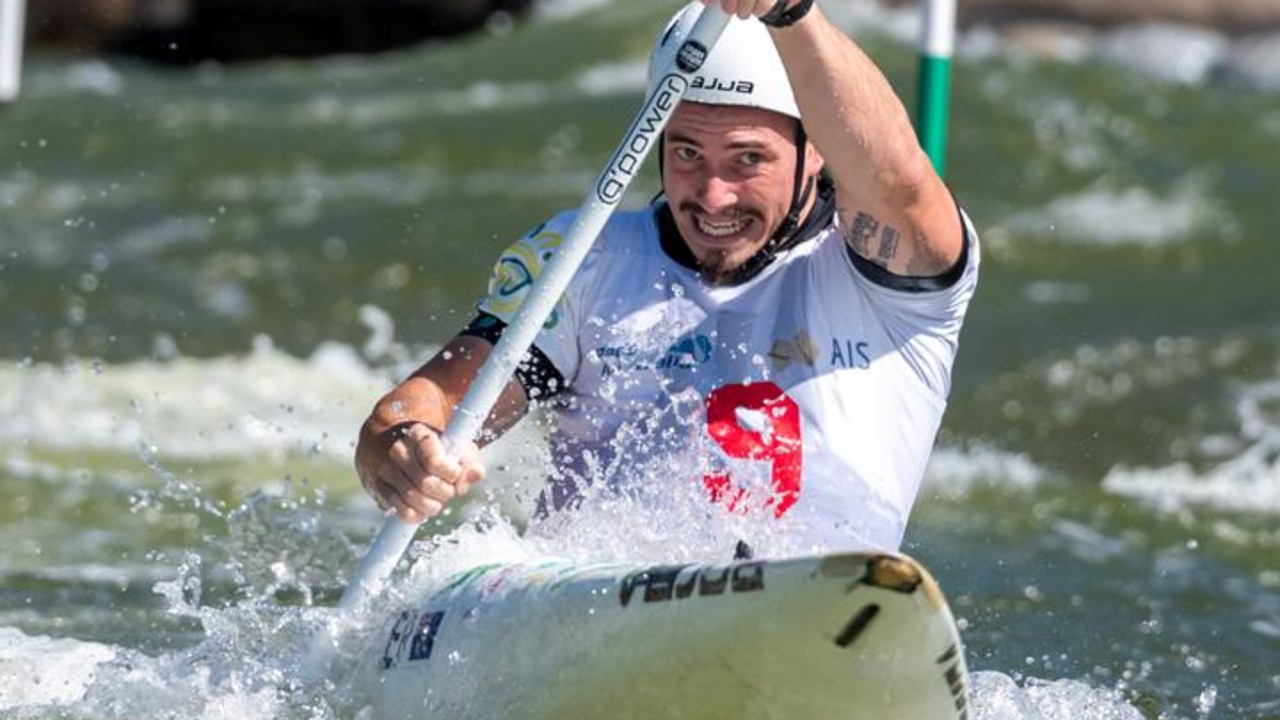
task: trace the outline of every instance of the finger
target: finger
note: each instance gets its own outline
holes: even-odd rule
[[[426,426],[420,424],[409,427],[406,433],[406,438],[409,442],[408,447],[417,453],[418,464],[425,470],[425,474],[436,476],[452,484],[456,481],[462,470],[461,464],[445,446],[441,436]]]
[[[367,475],[361,474],[361,481],[367,491],[374,500],[378,508],[383,511],[394,510],[398,511],[406,506],[398,491],[396,483],[387,479],[395,476],[400,472],[399,468],[389,462],[385,462],[374,473]]]
[[[388,450],[388,458],[395,467],[409,477],[420,477],[430,474],[425,457],[418,440],[406,433],[395,440]]]
[[[466,494],[472,486],[484,480],[486,473],[486,469],[481,457],[478,445],[473,442],[467,442],[462,447],[458,462],[458,473],[454,482],[454,486],[458,495]]]
[[[464,465],[463,471],[460,475],[459,480],[454,486],[459,496],[464,495],[476,484],[485,480],[485,467],[477,461],[476,462]]]
[[[404,522],[412,524],[419,524],[427,521],[443,512],[444,506],[437,502],[425,499],[415,505],[398,505],[394,507],[396,515]]]
[[[421,492],[441,502],[450,500],[456,495],[449,487],[456,481],[461,471],[461,464],[447,454],[439,437],[425,426],[417,425],[411,428],[392,446],[389,455],[397,471],[388,477],[402,487],[415,487]]]
[[[382,494],[391,508],[402,520],[412,523],[422,522],[440,513],[445,506],[446,502],[419,491],[416,487],[402,479],[397,481],[388,481],[384,477],[381,482]]]
[[[412,453],[413,441],[405,443],[397,442],[388,455],[388,459],[379,470],[378,478],[399,495],[412,503],[413,492],[441,503],[449,503],[457,493],[453,491],[452,483],[425,467],[418,454]]]
[[[393,464],[388,464],[383,478],[398,494],[407,500],[412,501],[417,495],[445,505],[457,495],[452,482],[432,474],[411,473]]]

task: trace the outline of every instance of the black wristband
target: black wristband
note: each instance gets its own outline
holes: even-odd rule
[[[759,18],[761,22],[770,27],[777,28],[789,27],[807,15],[814,5],[816,0],[801,0],[793,9],[785,9],[791,0],[779,0],[768,13]]]

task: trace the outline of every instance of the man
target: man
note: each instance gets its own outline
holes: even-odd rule
[[[702,505],[724,514],[757,516],[785,527],[797,551],[861,548],[898,549],[945,407],[959,330],[977,278],[977,237],[917,142],[908,114],[880,70],[811,0],[706,0],[685,6],[659,37],[649,73],[665,66],[707,3],[736,14],[665,130],[659,154],[664,198],[644,210],[614,214],[485,424],[488,438],[500,434],[526,413],[531,400],[550,403],[553,476],[539,501],[538,516],[555,516],[604,491],[658,498],[697,495]],[[471,325],[376,406],[362,430],[355,461],[363,483],[380,504],[413,523],[433,516],[484,477],[483,464],[473,443],[449,457],[438,437],[543,263],[572,224],[572,212],[552,219],[507,250]]]

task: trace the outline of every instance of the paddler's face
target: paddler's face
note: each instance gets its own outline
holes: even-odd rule
[[[755,108],[717,106],[688,102],[680,104],[667,126],[663,148],[663,187],[682,238],[711,280],[726,278],[761,249],[785,218],[792,200],[797,156],[795,143],[796,121],[784,115]],[[817,174],[822,161],[810,144],[806,154],[806,174]]]

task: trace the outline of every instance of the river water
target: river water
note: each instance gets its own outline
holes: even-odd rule
[[[376,397],[466,322],[499,250],[553,210],[577,206],[638,104],[646,47],[669,6],[606,0],[557,3],[516,29],[378,56],[169,71],[113,59],[30,56],[21,101],[0,114],[0,714],[7,718],[366,718],[364,689],[352,676],[334,675],[323,693],[286,692],[290,662],[338,592],[381,519],[349,470],[355,431]],[[934,570],[961,621],[974,680],[973,716],[990,720],[1280,719],[1280,205],[1280,94],[1206,73],[1162,73],[1188,47],[1175,32],[1167,42],[1115,42],[1071,60],[1034,58],[977,32],[961,42],[948,179],[984,235],[984,277],[965,332],[950,411],[904,548]],[[435,571],[528,552],[495,513],[517,529],[531,493],[535,431],[525,429],[494,447],[489,493],[424,531],[452,541],[425,554]],[[908,16],[832,1],[828,10],[871,50],[909,99],[915,85]],[[607,519],[587,520],[592,552],[659,560],[660,548],[635,550]],[[488,538],[454,528],[463,516],[490,517]],[[651,171],[632,188],[628,204],[644,204],[656,188]]]

